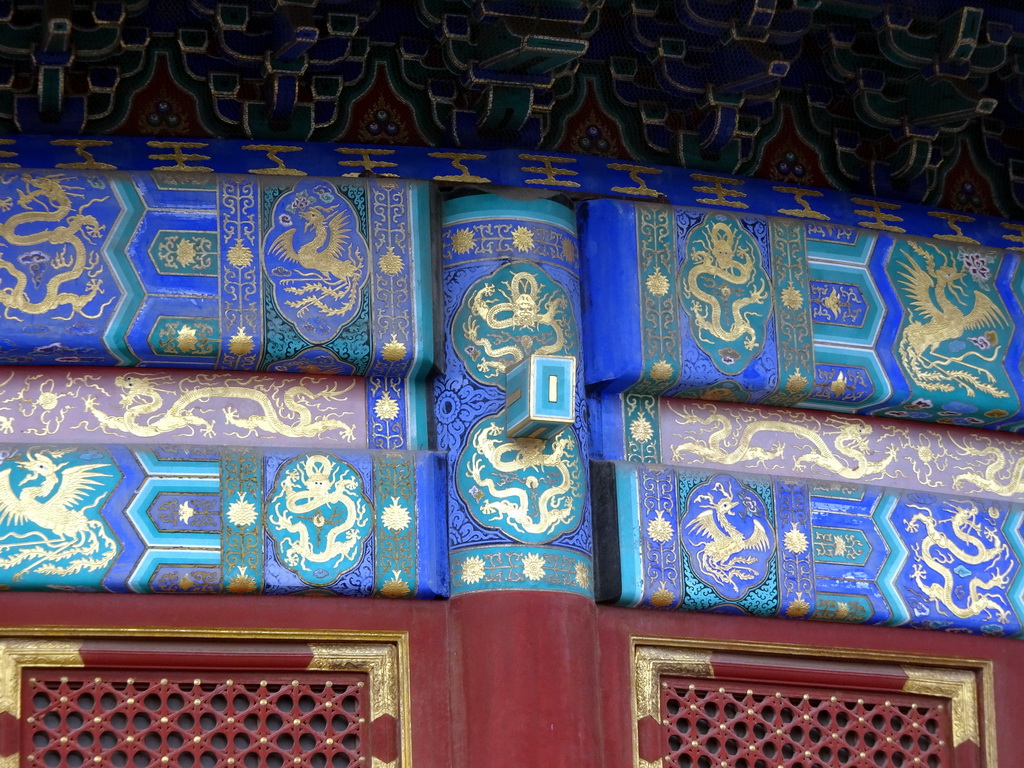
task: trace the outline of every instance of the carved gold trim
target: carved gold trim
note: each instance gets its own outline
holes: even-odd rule
[[[310,643],[309,647],[314,656],[308,666],[309,670],[328,671],[337,670],[366,672],[370,679],[370,715],[372,720],[386,714],[395,718],[400,726],[401,756],[411,755],[410,733],[406,725],[409,721],[410,694],[408,660],[401,645],[394,643],[332,643]],[[372,758],[372,768],[398,768],[402,759],[386,763],[378,758]]]
[[[387,762],[375,757],[370,762],[371,768],[412,768],[411,700],[408,634],[404,632],[316,631],[296,631],[256,628],[146,628],[49,626],[45,627],[3,627],[0,642],[0,713],[9,712],[20,718],[21,670],[25,667],[84,667],[79,651],[82,645],[80,638],[110,638],[140,640],[169,639],[292,642],[306,642],[313,658],[306,667],[311,671],[351,671],[366,673],[369,678],[370,720],[386,714],[398,720],[400,755],[396,760]],[[0,757],[0,768],[17,768],[19,756]]]
[[[710,678],[714,677],[710,651],[660,647],[640,646],[634,650],[634,684],[636,715],[637,719],[647,716],[651,716],[657,719],[660,715],[660,678],[665,675],[680,675]]]
[[[902,689],[906,692],[939,697],[950,700],[954,747],[967,740],[979,745],[978,704],[976,678],[972,671],[960,669],[942,669],[901,666],[908,678]]]
[[[967,740],[979,745],[983,757],[982,768],[998,768],[993,665],[991,660],[962,657],[945,657],[850,648],[839,648],[753,641],[733,641],[645,636],[634,636],[630,638],[632,687],[631,706],[633,715],[632,730],[634,768],[662,768],[662,760],[646,761],[639,757],[638,721],[649,715],[660,722],[660,679],[665,674],[715,678],[711,659],[714,651],[745,653],[754,656],[786,656],[897,664],[907,677],[903,692],[948,699],[950,708],[954,748]],[[983,702],[985,718],[979,717],[979,701]]]
[[[21,670],[26,667],[82,667],[83,663],[79,652],[82,643],[69,640],[40,640],[0,639],[0,714],[8,713],[20,719],[21,688]]]

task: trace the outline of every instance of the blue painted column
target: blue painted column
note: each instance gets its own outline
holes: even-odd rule
[[[438,447],[448,453],[449,543],[453,595],[492,589],[534,589],[592,595],[592,552],[589,501],[585,492],[588,451],[581,376],[574,381],[575,420],[546,439],[510,437],[506,430],[506,371],[531,355],[575,358],[579,370],[580,345],[579,262],[573,209],[552,200],[523,201],[482,194],[455,198],[444,205],[442,228],[445,344],[445,373],[435,383]]]
[[[454,747],[466,765],[573,765],[599,741],[596,718],[579,718],[578,712],[598,710],[590,500],[586,491],[589,444],[583,398],[580,353],[579,262],[574,210],[553,200],[512,200],[492,195],[471,195],[450,200],[443,209],[442,238],[446,372],[435,383],[438,448],[447,453],[448,537],[452,603],[452,639],[460,665],[455,674],[455,719],[465,724]],[[549,693],[538,698],[536,678],[542,675]],[[532,738],[510,738],[509,722]],[[571,424],[551,424],[551,409]],[[535,408],[522,406],[533,394]]]

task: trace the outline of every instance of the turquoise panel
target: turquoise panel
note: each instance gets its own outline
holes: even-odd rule
[[[425,452],[390,452],[377,456],[358,451],[203,448],[129,448],[122,446],[8,446],[0,466],[0,589],[136,592],[210,592],[281,594],[315,591],[333,594],[425,598],[447,596],[448,588],[444,522],[435,512],[443,505],[440,456]]]
[[[1024,536],[1021,523],[1024,506],[1015,501],[992,501],[954,495],[851,484],[810,483],[800,479],[628,462],[593,463],[595,526],[607,539],[598,543],[597,599],[624,605],[911,627],[1022,637],[1020,585]]]

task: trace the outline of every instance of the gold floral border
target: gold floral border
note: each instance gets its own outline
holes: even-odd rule
[[[949,701],[954,748],[967,740],[978,744],[983,759],[982,768],[998,768],[996,735],[993,663],[989,660],[891,653],[859,649],[823,647],[776,643],[634,636],[630,638],[633,768],[662,768],[663,760],[649,761],[640,758],[638,724],[647,715],[661,721],[660,681],[663,675],[684,675],[694,677],[715,678],[711,655],[717,650],[747,653],[754,657],[782,656],[825,657],[831,659],[892,664],[896,661],[907,677],[903,687],[904,692],[945,698]],[[983,704],[984,718],[980,717],[979,703]]]
[[[179,628],[155,629],[108,627],[18,627],[0,629],[0,714],[9,713],[20,720],[21,674],[24,667],[84,667],[80,652],[85,639],[103,638],[132,639],[144,644],[147,640],[170,639],[306,643],[313,657],[306,669],[314,671],[345,671],[366,673],[369,678],[370,721],[388,714],[397,720],[400,734],[400,756],[389,763],[375,757],[371,758],[370,768],[412,768],[411,713],[408,637],[406,632],[305,632],[274,629],[203,629]],[[18,768],[20,757],[16,754],[0,758],[0,768]]]

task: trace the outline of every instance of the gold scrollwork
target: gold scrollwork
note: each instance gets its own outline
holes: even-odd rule
[[[975,673],[966,669],[902,666],[907,679],[903,687],[905,692],[944,698],[950,701],[954,748],[967,741],[980,744],[979,728],[977,682]],[[990,756],[988,765],[995,766],[994,756]]]
[[[268,161],[275,163],[275,166],[271,168],[249,169],[249,173],[264,175],[277,175],[304,176],[308,174],[298,169],[292,168],[286,165],[284,160],[278,156],[281,152],[300,152],[303,148],[296,146],[261,144],[242,145],[242,150],[264,152]]]
[[[577,188],[582,185],[574,181],[557,178],[559,176],[577,176],[580,172],[565,168],[556,168],[552,163],[569,164],[577,162],[575,158],[549,155],[520,154],[518,159],[534,162],[541,162],[542,166],[524,166],[520,169],[525,173],[541,174],[543,178],[535,179],[525,179],[524,183],[530,185],[544,185]]]
[[[694,173],[690,177],[696,181],[705,182],[710,185],[693,186],[693,191],[712,195],[712,197],[700,198],[695,199],[699,203],[741,209],[746,209],[750,206],[740,201],[747,196],[741,189],[728,187],[723,185],[742,186],[745,182],[741,179]]]
[[[441,152],[428,153],[428,157],[449,160],[454,168],[460,172],[458,175],[452,174],[434,176],[432,180],[439,181],[459,182],[466,183],[489,183],[491,179],[470,173],[465,164],[466,160],[479,160],[486,159],[487,155],[474,153]]]
[[[0,639],[0,715],[7,713],[16,718],[20,718],[21,693],[21,670],[26,667],[83,667],[83,662],[80,653],[82,643],[78,641],[55,639]]]
[[[147,146],[156,149],[171,149],[170,153],[159,153],[149,155],[149,159],[160,161],[170,161],[174,164],[153,167],[153,171],[165,171],[195,173],[195,172],[208,173],[214,171],[211,167],[195,165],[189,165],[190,162],[210,160],[210,156],[197,153],[184,153],[183,149],[203,149],[210,145],[204,142],[167,141],[148,141]]]
[[[639,174],[647,174],[653,175],[662,173],[661,169],[646,166],[624,163],[610,163],[606,166],[611,170],[627,171],[631,180],[636,185],[632,187],[616,186],[611,187],[611,191],[625,194],[657,198],[664,197],[663,193],[651,188]]]
[[[807,198],[816,198],[825,196],[821,191],[791,186],[774,186],[772,190],[793,196],[796,203],[802,207],[797,209],[787,208],[779,208],[778,213],[783,215],[828,221],[830,217],[812,208]]]

